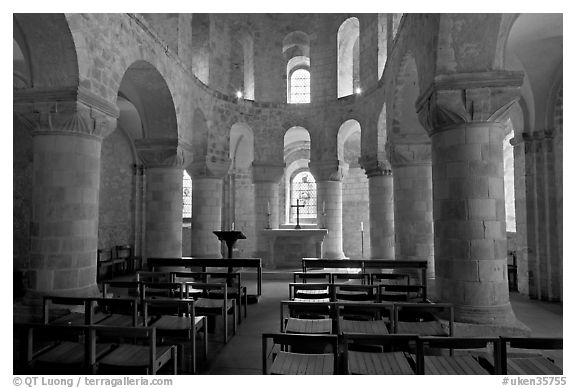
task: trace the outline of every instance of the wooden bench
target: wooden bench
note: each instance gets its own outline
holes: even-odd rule
[[[499,365],[501,356],[500,343],[500,339],[496,337],[432,337],[422,336],[417,339],[416,363],[418,374],[435,375],[474,375],[501,374],[501,369]],[[428,354],[430,349],[450,349],[450,355],[446,354]],[[477,353],[478,348],[484,350],[481,358]],[[475,353],[462,352],[463,349],[469,350],[474,349]],[[481,362],[487,358],[492,362],[483,363]],[[457,353],[453,353],[455,349],[461,350]],[[492,365],[496,365],[495,369]]]
[[[263,374],[289,375],[327,375],[338,374],[338,339],[337,335],[315,334],[264,333],[262,335],[262,370]],[[273,345],[270,352],[268,346],[269,340]],[[305,352],[307,348],[312,352]],[[274,345],[282,345],[280,347]],[[267,365],[271,363],[270,367]]]
[[[563,370],[559,365],[555,364],[551,358],[547,357],[541,353],[527,352],[519,352],[513,350],[558,350],[563,349],[563,338],[555,338],[535,337],[530,338],[512,337],[501,337],[502,345],[501,368],[502,374],[519,375],[559,375],[563,374]]]
[[[228,272],[232,272],[232,269],[237,268],[255,268],[257,272],[257,297],[262,295],[262,266],[260,258],[243,258],[223,259],[179,258],[148,258],[147,263],[149,271],[156,271],[166,267],[200,268],[202,272],[206,272],[208,268],[228,268]]]
[[[408,335],[387,335],[365,334],[344,334],[341,338],[343,350],[343,356],[344,374],[371,375],[414,375],[416,369],[412,357],[409,352],[416,348],[416,336]],[[373,351],[359,350],[354,350],[353,346],[359,349],[370,349]]]

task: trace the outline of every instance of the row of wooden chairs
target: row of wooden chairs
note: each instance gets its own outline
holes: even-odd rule
[[[161,369],[170,368],[170,373],[178,374],[178,354],[176,345],[157,345],[158,328],[154,327],[137,327],[94,325],[53,325],[41,323],[14,323],[14,331],[18,337],[20,346],[20,358],[14,370],[20,374],[157,374]]]
[[[221,317],[223,328],[223,343],[229,342],[229,334],[228,315],[232,315],[232,335],[236,334],[238,318],[236,300],[231,298],[223,298],[222,295],[228,295],[227,283],[174,282],[163,282],[157,281],[153,282],[133,281],[108,281],[102,283],[102,292],[105,297],[114,297],[118,295],[126,295],[138,298],[142,303],[147,300],[176,299],[191,299],[195,301],[195,309],[197,314],[215,318]]]
[[[208,349],[207,322],[206,316],[196,315],[195,303],[194,299],[186,299],[170,298],[162,299],[146,298],[142,300],[131,298],[92,298],[45,296],[44,301],[44,324],[54,326],[91,325],[95,324],[119,327],[155,327],[158,331],[158,338],[164,342],[168,340],[175,340],[178,345],[186,344],[190,349],[190,372],[196,373],[196,334],[203,333],[203,354],[206,361]],[[54,318],[50,313],[56,305],[69,307],[79,306],[76,311]],[[180,360],[185,360],[182,356],[183,346],[179,346]],[[138,306],[142,306],[141,311]]]
[[[141,256],[134,256],[131,245],[117,245],[113,248],[108,250],[98,249],[97,252],[97,281],[99,282],[106,278],[111,279],[118,275],[123,275],[133,273],[138,270],[141,269],[143,264]]]
[[[299,282],[306,283],[310,281],[324,283],[322,282],[333,283],[355,281],[361,284],[377,284],[384,283],[410,286],[410,275],[406,273],[378,273],[356,272],[340,272],[318,271],[312,271],[310,272],[293,272],[293,281],[295,284]]]
[[[532,374],[543,375],[562,374],[562,369],[550,359],[538,353],[515,353],[510,350],[515,348],[530,349],[563,349],[563,338],[476,337],[437,337],[393,334],[387,335],[357,334],[346,334],[342,336],[326,334],[263,333],[262,338],[262,370],[263,374],[398,374],[480,375],[485,374]]]
[[[301,300],[334,301],[340,300],[361,301],[397,301],[428,302],[424,295],[426,294],[421,285],[374,284],[369,285],[336,283],[289,283],[289,299]]]
[[[286,300],[280,302],[280,330],[284,332],[328,334],[359,333],[384,334],[396,333],[401,334],[429,335],[440,336],[454,336],[454,314],[453,305],[449,303],[351,302],[347,301],[325,302],[313,302]]]

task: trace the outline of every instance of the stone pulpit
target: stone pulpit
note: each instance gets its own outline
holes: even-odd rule
[[[321,257],[322,251],[322,244],[328,232],[326,229],[307,229],[266,229],[259,232],[268,240],[268,256],[265,261],[265,266],[269,268],[287,268],[296,269],[301,267],[301,259],[305,257]]]

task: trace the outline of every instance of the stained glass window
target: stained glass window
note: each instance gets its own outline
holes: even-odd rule
[[[185,170],[183,173],[183,218],[191,218],[192,206],[192,183],[191,178]]]
[[[304,205],[304,207],[300,209],[300,219],[301,223],[306,223],[303,221],[315,222],[316,216],[317,201],[316,184],[313,175],[308,171],[301,171],[294,176],[291,183],[291,205],[296,205],[298,199],[300,205]],[[292,223],[296,223],[296,207],[290,207],[290,218]]]
[[[298,69],[293,72],[290,76],[290,103],[310,103],[310,72],[305,69]]]

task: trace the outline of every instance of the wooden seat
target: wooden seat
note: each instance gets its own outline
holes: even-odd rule
[[[115,258],[126,261],[126,273],[133,273],[137,271],[142,269],[142,256],[134,256],[132,246],[130,245],[116,245],[114,249],[115,249]]]
[[[172,281],[184,281],[192,279],[203,283],[219,283],[226,282],[227,286],[228,298],[235,298],[237,307],[243,307],[244,311],[244,317],[247,317],[248,296],[246,287],[242,285],[241,274],[240,272],[172,272],[170,274]],[[213,290],[206,296],[219,299],[223,298],[221,290]],[[242,314],[238,314],[239,322],[240,324],[242,321]]]
[[[280,330],[284,331],[287,324],[287,320],[285,317],[290,318],[310,320],[316,320],[327,319],[332,322],[335,317],[335,310],[333,302],[321,301],[300,301],[284,300],[280,302]],[[336,332],[334,324],[332,324],[333,328],[332,332]],[[285,309],[287,309],[287,313],[285,316]]]
[[[338,338],[336,335],[314,334],[263,333],[262,336],[262,360],[263,364],[262,369],[263,374],[290,375],[304,374],[311,375],[330,375],[338,373]],[[270,340],[272,343],[272,348],[268,347]],[[304,352],[309,348],[312,352]],[[281,345],[281,348],[273,345]],[[298,352],[292,350],[296,348]]]
[[[116,274],[122,274],[126,272],[127,266],[127,261],[123,258],[117,258],[113,257],[111,250],[107,250],[97,249],[97,281],[104,279],[104,275],[103,271],[105,268],[107,273],[106,278],[115,278]]]
[[[102,281],[102,298],[123,298],[130,297],[140,299],[141,297],[141,282],[135,281]]]
[[[496,337],[453,337],[447,338],[422,336],[417,339],[417,359],[416,361],[418,374],[444,375],[476,375],[501,374],[500,365],[500,339]],[[433,354],[428,354],[429,349],[449,349],[451,354],[438,354],[438,351]],[[476,350],[481,348],[484,352],[480,358]],[[474,349],[474,353],[466,352],[462,352],[463,349],[469,350]],[[492,362],[484,363],[481,362],[486,359]],[[455,354],[454,349],[460,350]],[[496,365],[496,368],[491,366]]]
[[[369,274],[363,273],[345,273],[337,272],[332,274],[332,283],[337,283],[346,282],[346,284],[358,284],[365,285],[369,284]]]
[[[400,334],[411,334],[427,336],[453,336],[454,316],[453,305],[449,303],[394,303],[394,332]],[[441,313],[445,314],[445,318],[448,326],[448,330],[443,326],[438,317]]]
[[[409,275],[401,273],[370,273],[370,284],[379,284],[400,285],[409,285]]]
[[[196,345],[196,333],[203,332],[203,359],[207,360],[208,347],[207,324],[205,316],[196,316],[195,311],[194,301],[189,299],[176,299],[172,300],[166,299],[157,300],[153,299],[148,299],[144,301],[144,314],[146,322],[150,316],[151,322],[150,327],[155,327],[157,330],[157,334],[160,339],[186,339],[189,343],[191,360],[190,371],[195,374],[197,370]],[[181,352],[179,358],[183,364],[184,360]],[[157,311],[157,307],[161,307],[160,311]],[[183,365],[180,369],[184,370]]]
[[[144,316],[139,311],[140,300],[136,298],[89,298],[90,305],[88,314],[99,317],[97,319],[93,319],[92,322],[102,325],[115,326],[131,326],[133,327],[145,325]]]
[[[287,318],[284,328],[283,332],[290,333],[313,334],[333,334],[333,320],[328,318],[318,319],[307,319],[291,318]]]
[[[425,298],[426,293],[424,291],[425,286],[421,285],[409,285],[387,284],[378,284],[378,291],[379,299],[383,301],[417,302],[424,303],[428,302]]]
[[[326,302],[331,301],[332,287],[332,283],[289,283],[289,300],[305,300],[326,301]]]
[[[86,315],[88,299],[80,297],[43,296],[43,321],[45,324],[62,325],[73,325],[92,324],[105,317],[100,315],[94,316]]]
[[[98,374],[156,374],[160,369],[166,365],[171,365],[173,374],[177,374],[177,350],[175,345],[167,346],[156,346],[156,328],[152,327],[131,327],[131,328],[111,326],[94,326],[95,335],[91,337],[93,349],[98,345],[98,338],[106,338],[107,341],[114,337],[118,339],[117,346],[109,353],[101,358],[98,362]],[[142,344],[135,344],[124,342],[127,339],[139,339],[145,342]]]
[[[386,335],[364,334],[343,334],[342,338],[344,374],[372,375],[410,375],[415,374],[416,369],[410,352],[416,348],[416,336],[408,335]]]
[[[194,293],[195,305],[196,314],[216,317],[220,316],[222,318],[223,326],[223,339],[224,343],[227,343],[229,339],[228,334],[228,314],[232,314],[232,334],[235,335],[237,328],[237,311],[236,300],[228,298],[222,299],[213,299],[208,297],[209,292],[215,290],[220,290],[222,295],[227,295],[227,287],[226,283],[213,283],[183,282],[185,296],[189,298],[189,290],[202,290],[203,294],[199,297]]]
[[[563,374],[563,370],[561,366],[554,362],[553,358],[540,352],[532,352],[532,350],[547,351],[545,350],[556,351],[563,349],[563,339],[556,337],[551,338],[541,337],[532,337],[528,338],[516,337],[501,337],[502,344],[501,345],[502,354],[501,359],[501,368],[502,374],[517,375],[558,375]]]

